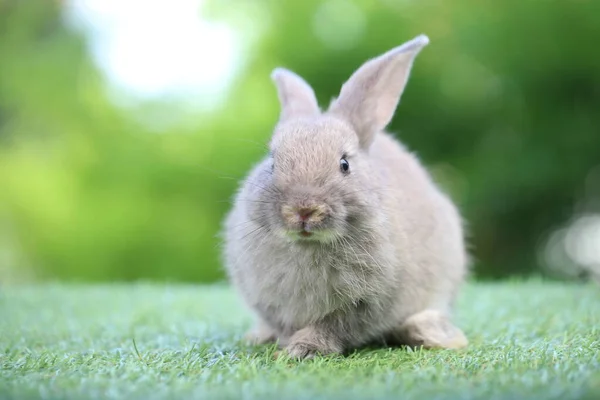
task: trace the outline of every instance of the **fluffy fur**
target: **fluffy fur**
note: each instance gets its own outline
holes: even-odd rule
[[[325,112],[321,112],[312,89],[302,78],[290,71],[278,68],[271,74],[277,88],[282,110],[270,144],[271,153],[254,167],[237,194],[233,208],[225,220],[224,237],[224,259],[230,279],[245,301],[258,315],[257,325],[246,337],[257,344],[276,340],[292,357],[305,358],[317,354],[340,353],[374,341],[425,347],[458,348],[468,345],[465,336],[450,320],[453,301],[465,276],[467,261],[460,215],[450,199],[438,189],[416,157],[383,130],[391,120],[407,81],[415,57],[429,40],[422,35],[363,64],[343,86],[339,96]],[[344,161],[350,165],[346,172],[343,167]]]

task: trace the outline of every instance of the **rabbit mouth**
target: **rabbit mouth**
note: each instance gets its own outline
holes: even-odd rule
[[[287,230],[286,232],[288,237],[293,241],[306,242],[330,242],[335,237],[335,233],[329,229],[315,228],[307,224],[308,225],[302,225],[296,229]]]
[[[303,221],[300,224],[300,230],[299,234],[304,237],[308,237],[312,236],[313,233],[311,228],[313,228],[307,222]]]
[[[314,233],[305,230],[301,230],[299,233],[300,236],[307,238],[307,237],[311,237],[313,234]]]
[[[308,238],[312,237],[314,233],[314,229],[307,223],[303,221],[303,222],[300,223],[300,228],[297,232],[297,236],[298,235],[303,238]]]
[[[333,240],[337,233],[335,227],[331,225],[330,218],[326,218],[316,221],[307,218],[303,219],[299,218],[295,218],[292,220],[283,220],[284,223],[282,231],[287,238],[293,241],[308,242],[328,242]]]

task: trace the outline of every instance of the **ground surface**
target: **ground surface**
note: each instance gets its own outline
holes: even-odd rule
[[[84,286],[50,285],[0,289],[0,398],[127,398],[262,399],[371,398],[436,399],[510,399],[517,398],[554,399],[600,399],[600,290],[598,286],[552,284],[537,282],[469,285],[462,294],[457,319],[472,343],[468,350],[460,352],[442,351],[364,350],[347,357],[336,357],[303,362],[272,360],[273,347],[247,347],[238,340],[250,323],[250,317],[227,287],[138,285]]]

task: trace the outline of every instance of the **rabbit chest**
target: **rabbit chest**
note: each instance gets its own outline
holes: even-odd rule
[[[278,326],[284,331],[298,329],[316,321],[335,310],[351,306],[375,296],[387,284],[383,268],[370,256],[340,246],[328,248],[317,245],[313,248],[306,246],[299,248],[282,247],[279,251],[265,253],[254,251],[251,274],[244,281],[253,286],[251,302],[267,321]]]

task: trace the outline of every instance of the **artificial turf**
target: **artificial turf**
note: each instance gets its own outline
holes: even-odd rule
[[[456,320],[472,342],[465,351],[428,351],[401,349],[364,349],[345,357],[335,356],[300,362],[273,358],[274,346],[249,347],[239,340],[251,323],[251,317],[231,290],[225,285],[204,286],[144,284],[83,285],[49,284],[0,288],[0,398],[105,399],[191,398],[196,399],[338,399],[365,398],[442,399],[600,399],[600,287],[589,284],[552,283],[534,280],[525,282],[471,283],[465,287],[458,304]]]

